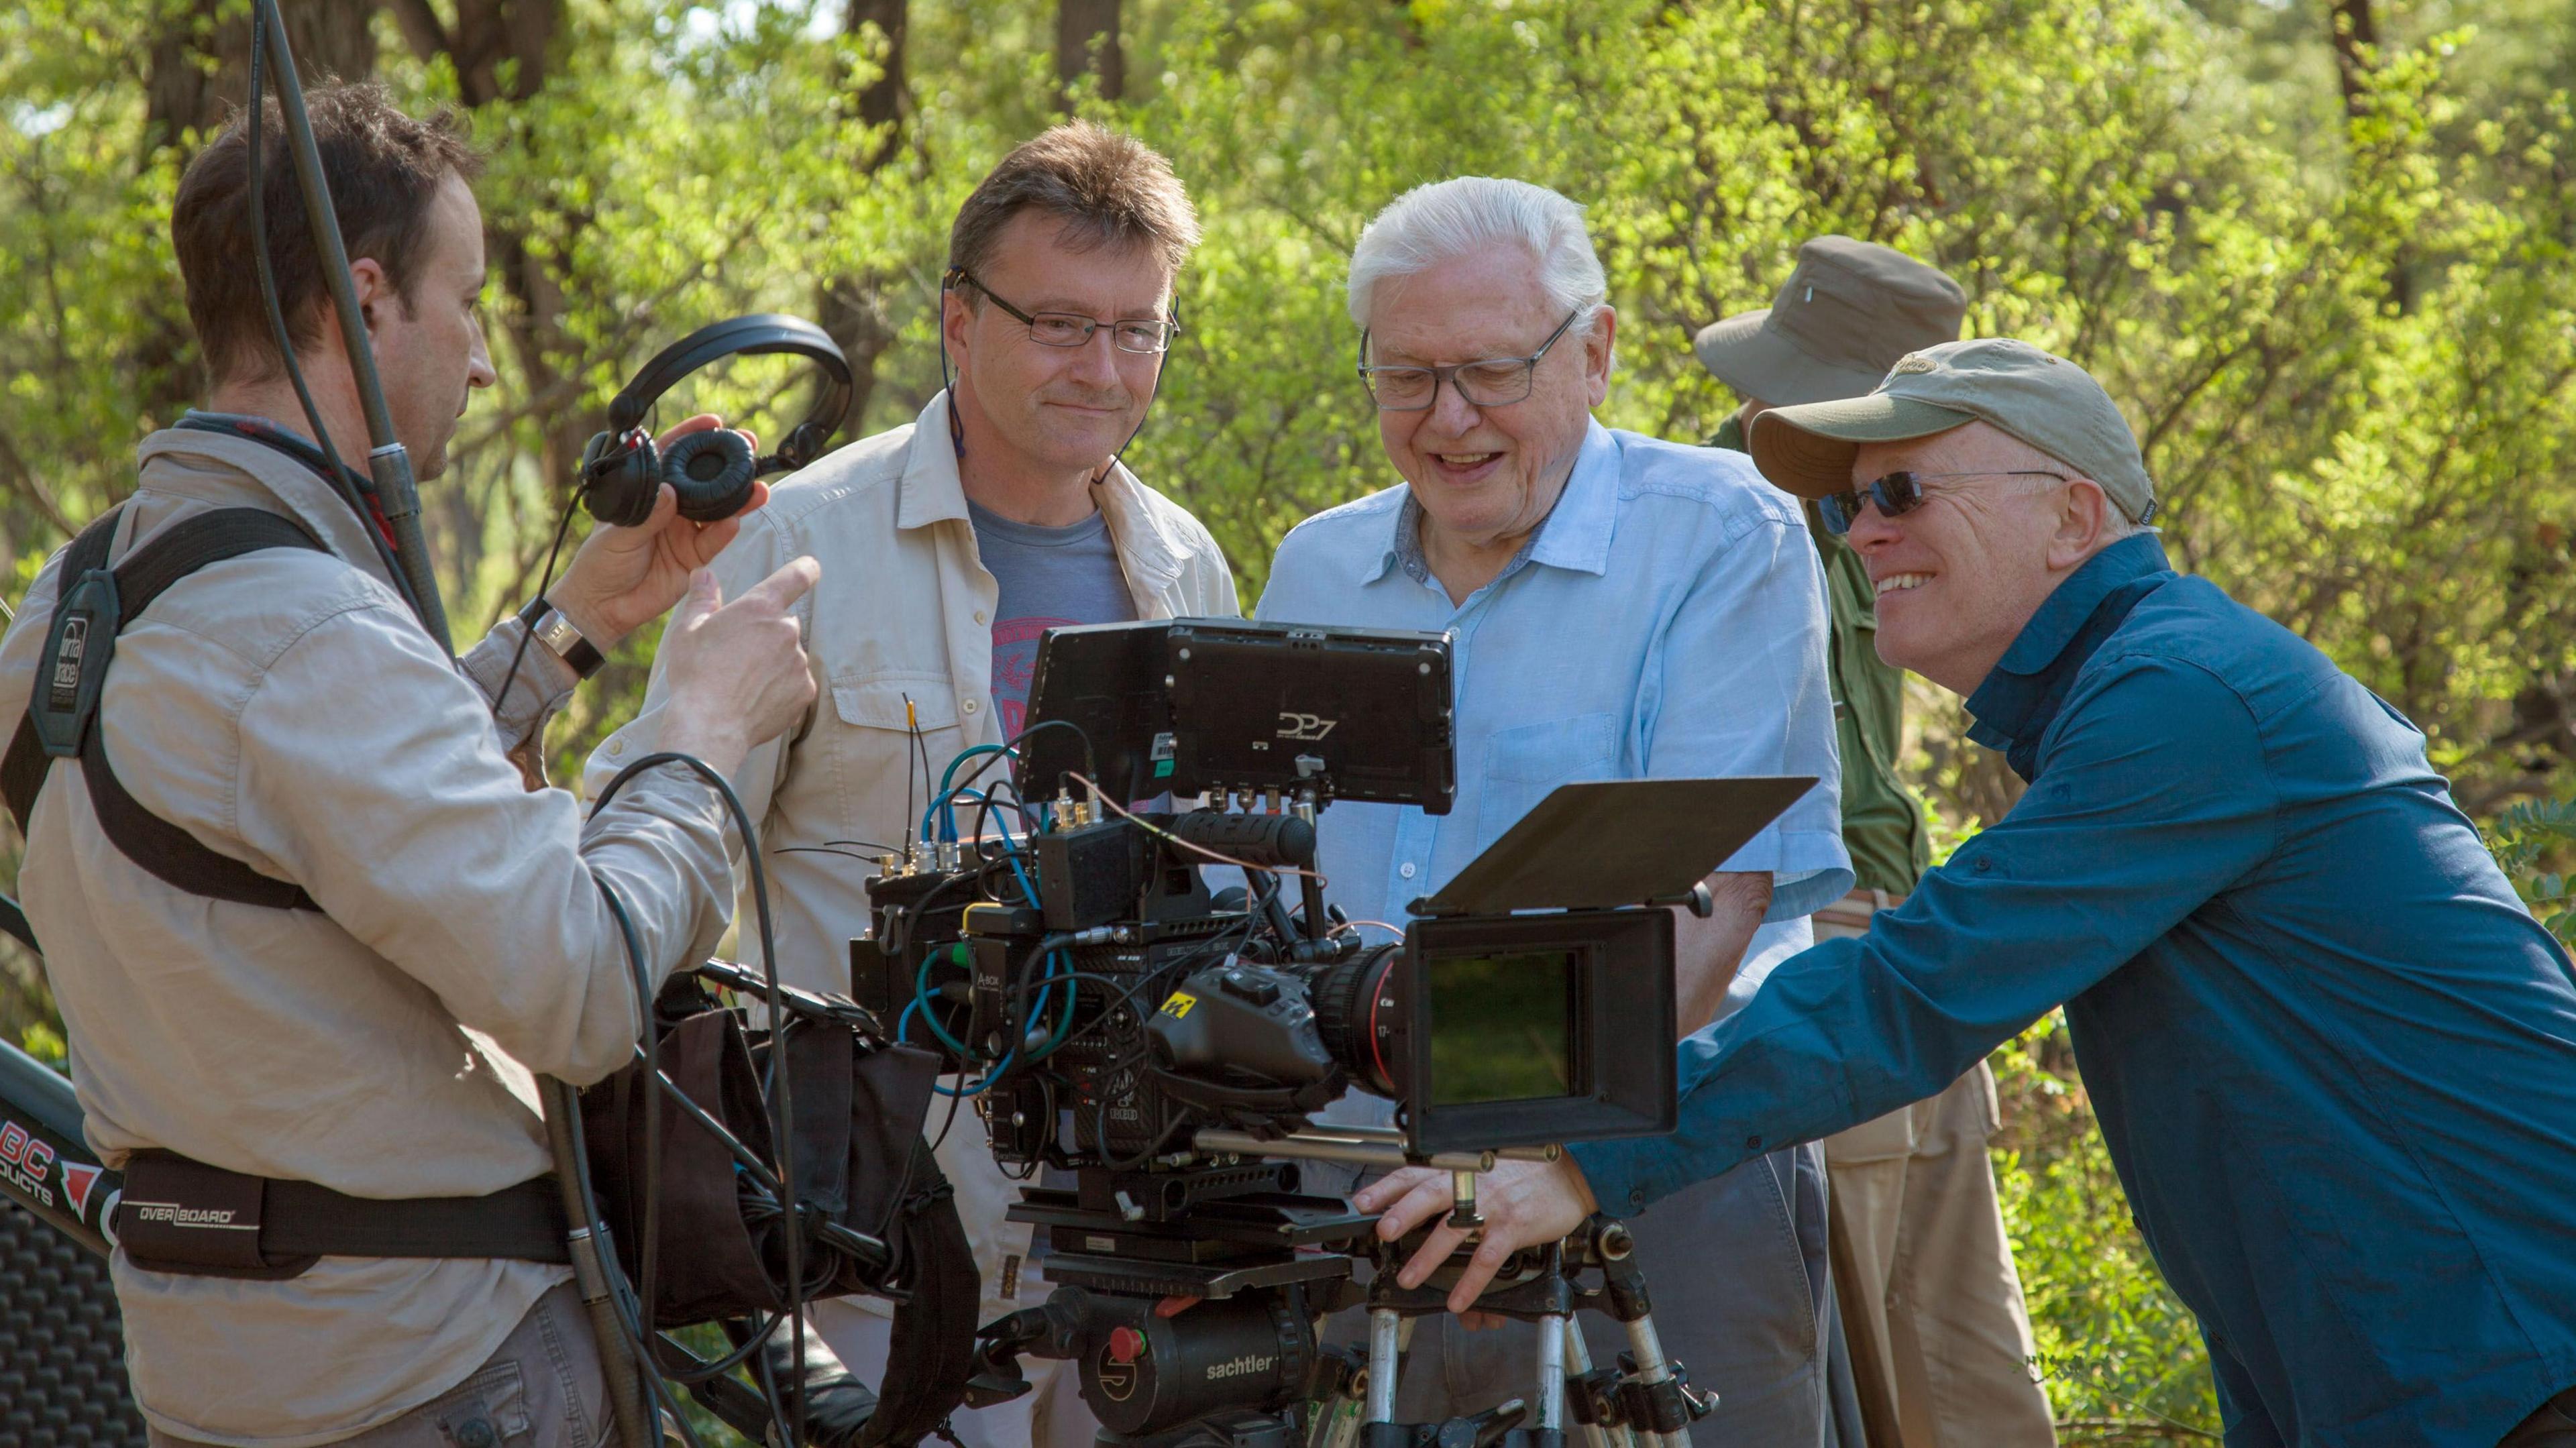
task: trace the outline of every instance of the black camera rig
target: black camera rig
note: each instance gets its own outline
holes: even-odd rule
[[[1445,814],[1455,793],[1449,646],[1445,636],[1186,619],[1051,630],[1042,641],[1026,731],[934,798],[919,839],[877,862],[869,935],[851,942],[853,993],[905,1042],[939,1051],[978,1113],[996,1161],[1034,1183],[1041,1167],[1072,1173],[1071,1188],[1031,1184],[1009,1216],[1045,1231],[1051,1300],[983,1328],[983,1368],[969,1403],[1012,1396],[1020,1353],[1077,1360],[1084,1396],[1115,1443],[1278,1448],[1330,1421],[1336,1397],[1367,1397],[1367,1448],[1399,1448],[1417,1429],[1392,1422],[1393,1351],[1404,1318],[1441,1310],[1441,1290],[1395,1288],[1397,1255],[1343,1199],[1301,1193],[1302,1161],[1453,1171],[1456,1226],[1475,1226],[1474,1177],[1502,1156],[1553,1159],[1562,1143],[1670,1131],[1675,1111],[1673,1054],[1635,1044],[1675,1039],[1673,906],[1709,909],[1700,881],[1809,786],[1811,779],[1613,781],[1564,785],[1436,894],[1413,901],[1399,939],[1371,941],[1325,902],[1315,816],[1333,800],[1413,804]],[[1555,1448],[1561,1438],[1574,1307],[1610,1309],[1642,1334],[1627,1369],[1575,1370],[1571,1412],[1600,1430],[1682,1435],[1695,1399],[1659,1353],[1623,1228],[1599,1222],[1507,1272],[1485,1303],[1543,1323],[1537,1420],[1421,1426],[1444,1442],[1461,1431]],[[1399,1103],[1392,1128],[1319,1125],[1313,1115],[1353,1088]],[[1320,1319],[1365,1301],[1373,1317],[1366,1357],[1325,1347]],[[957,831],[959,801],[1026,827]],[[1241,867],[1246,883],[1212,890],[1206,866]],[[1016,753],[1008,788],[976,782]],[[1354,1261],[1379,1268],[1363,1290]]]

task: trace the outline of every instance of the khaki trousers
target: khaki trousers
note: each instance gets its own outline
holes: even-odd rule
[[[586,1313],[573,1286],[565,1282],[545,1292],[491,1358],[451,1390],[393,1420],[335,1443],[330,1448],[603,1448],[614,1433],[603,1370]],[[194,1442],[152,1429],[147,1432],[151,1448],[199,1448]]]
[[[2053,1414],[2031,1367],[2035,1349],[1986,1147],[1999,1119],[1994,1078],[1982,1063],[1936,1096],[1826,1138],[1837,1297],[1857,1379],[1872,1448],[2054,1448]],[[1857,891],[1813,918],[1817,939],[1865,934],[1869,913],[1894,901]]]

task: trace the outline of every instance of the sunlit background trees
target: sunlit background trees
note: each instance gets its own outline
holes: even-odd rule
[[[488,316],[503,382],[471,412],[427,517],[461,635],[528,596],[581,445],[632,368],[688,328],[742,310],[793,310],[824,323],[860,370],[848,437],[906,421],[941,383],[931,323],[949,216],[1007,147],[1072,110],[1135,130],[1168,153],[1197,199],[1209,238],[1179,288],[1185,332],[1131,464],[1210,523],[1254,598],[1277,536],[1306,513],[1392,483],[1353,365],[1340,265],[1365,218],[1407,185],[1466,171],[1525,176],[1590,204],[1623,327],[1607,421],[1671,438],[1703,437],[1735,403],[1688,353],[1696,326],[1769,299],[1800,239],[1829,230],[1901,245],[1968,286],[1976,332],[2024,336],[2093,368],[2139,429],[2173,556],[2317,643],[2415,720],[2537,910],[2566,934],[2576,731],[2576,420],[2576,189],[2576,10],[2549,0],[1710,0],[732,0],[287,0],[306,75],[377,76],[408,101],[465,108],[494,163],[480,187],[493,269]],[[14,596],[71,529],[130,488],[133,442],[192,402],[201,384],[165,236],[176,171],[244,92],[246,0],[20,0],[0,13],[0,556]],[[2074,1441],[2211,1438],[2217,1418],[2195,1332],[2153,1273],[2092,1127],[2061,1026],[2049,1020],[1998,1055],[2009,1097],[2000,1164],[2052,1395]],[[2001,816],[2017,782],[1963,738],[1955,706],[1923,690],[1910,765],[1950,837]],[[651,639],[630,643],[552,736],[560,776],[639,695]],[[795,370],[748,361],[671,400],[785,424]],[[41,979],[18,957],[0,963],[0,1032],[59,1052]]]

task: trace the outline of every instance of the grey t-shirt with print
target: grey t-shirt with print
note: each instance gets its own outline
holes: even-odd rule
[[[1132,621],[1136,612],[1103,515],[1097,512],[1069,526],[1051,527],[1008,520],[970,501],[969,510],[982,563],[1000,585],[992,626],[992,690],[997,722],[1006,741],[1022,730],[1040,638],[1046,629],[1059,626]]]

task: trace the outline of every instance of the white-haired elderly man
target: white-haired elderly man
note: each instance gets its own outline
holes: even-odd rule
[[[1821,783],[1722,868],[1714,917],[1679,921],[1685,1030],[1749,994],[1766,967],[1809,943],[1808,915],[1849,888],[1853,875],[1838,832],[1837,775],[1821,575],[1800,511],[1736,453],[1661,442],[1594,422],[1611,376],[1616,319],[1579,205],[1527,182],[1468,177],[1421,187],[1394,201],[1364,231],[1350,263],[1349,304],[1385,450],[1404,483],[1305,521],[1280,545],[1257,616],[1271,620],[1450,632],[1456,657],[1458,796],[1453,813],[1344,803],[1322,817],[1321,848],[1336,899],[1355,919],[1400,920],[1405,902],[1432,893],[1557,785],[1578,779],[1815,774]],[[1816,1445],[1829,1436],[1828,1344],[1833,1343],[1822,1154],[1813,1144],[1767,1153],[1681,1194],[1635,1224],[1666,1349],[1723,1399],[1708,1441]],[[1417,1331],[1397,1408],[1407,1421],[1429,1421],[1531,1394],[1536,1360],[1527,1326],[1469,1335],[1430,1318]],[[1612,1362],[1624,1340],[1595,1322],[1595,1359]]]

